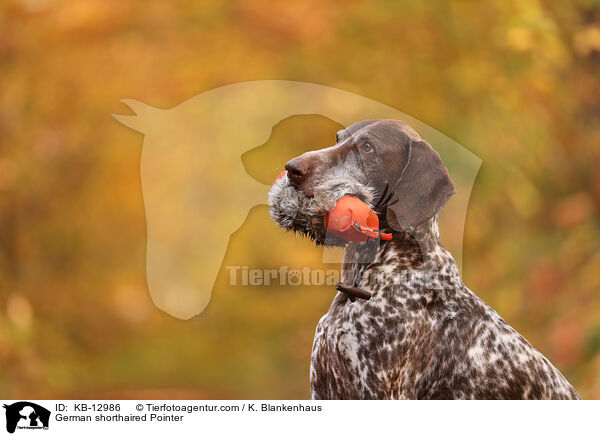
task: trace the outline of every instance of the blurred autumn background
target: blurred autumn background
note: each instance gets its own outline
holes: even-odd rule
[[[149,298],[145,272],[146,227],[139,169],[143,136],[112,119],[111,113],[128,113],[119,100],[130,97],[166,109],[209,89],[239,81],[274,79],[306,81],[344,89],[390,105],[440,130],[484,160],[470,200],[465,230],[463,280],[560,368],[584,398],[600,398],[600,4],[597,0],[551,1],[316,1],[190,2],[83,0],[2,0],[0,8],[0,396],[12,398],[307,398],[309,357],[314,327],[334,296],[330,287],[231,287],[223,265],[207,310],[189,321],[178,320],[157,309]],[[306,241],[285,234],[269,221],[265,205],[253,208],[241,229],[231,238],[224,264],[264,267],[321,265],[321,252]],[[322,116],[298,116],[279,123],[265,146],[243,158],[249,174],[269,184],[287,159],[316,145],[330,145],[339,126]]]

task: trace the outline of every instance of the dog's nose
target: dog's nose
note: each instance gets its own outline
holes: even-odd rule
[[[285,168],[287,172],[288,177],[293,185],[297,187],[302,184],[305,180],[307,176],[310,169],[305,159],[299,157],[293,159],[286,163]]]

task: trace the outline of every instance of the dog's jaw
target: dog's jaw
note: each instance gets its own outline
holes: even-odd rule
[[[335,207],[337,201],[346,195],[355,196],[371,207],[373,199],[373,189],[351,178],[330,177],[319,184],[319,188],[311,192],[313,196],[309,196],[291,184],[286,175],[277,180],[272,187],[269,194],[270,217],[284,230],[299,233],[315,241],[316,245],[335,246],[345,246],[347,241],[341,239],[327,232],[325,228],[325,217],[328,211]]]

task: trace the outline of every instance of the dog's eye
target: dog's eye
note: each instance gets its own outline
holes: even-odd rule
[[[373,151],[373,147],[370,143],[366,142],[362,144],[362,147],[363,151],[368,152],[369,152]]]

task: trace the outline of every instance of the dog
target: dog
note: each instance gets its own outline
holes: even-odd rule
[[[345,247],[341,284],[328,312],[318,321],[312,349],[310,379],[312,399],[581,399],[574,388],[544,356],[463,284],[454,260],[439,240],[438,213],[455,192],[455,187],[438,153],[405,122],[394,120],[365,120],[338,132],[335,146],[302,154],[286,163],[286,173],[276,181],[269,193],[270,216],[279,226],[312,239],[319,245]],[[374,239],[368,242],[350,242],[326,232],[325,217],[341,197],[355,196],[377,212],[381,230],[392,234],[392,240]],[[348,288],[358,289],[368,296],[363,298],[342,291]]]

